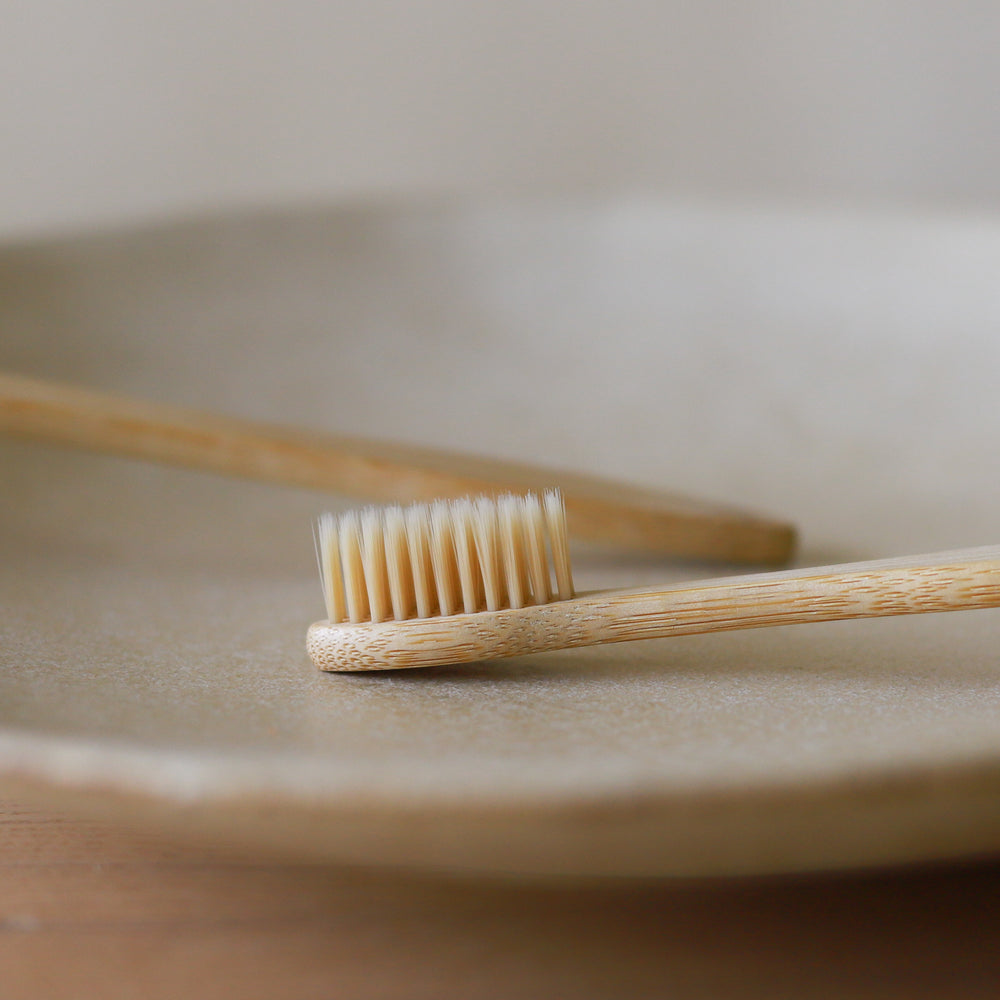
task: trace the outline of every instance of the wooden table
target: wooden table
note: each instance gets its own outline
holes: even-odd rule
[[[185,845],[7,802],[0,805],[0,996],[5,1000],[56,998],[281,998],[495,998],[636,997],[709,998],[983,998],[1000,996],[1000,862],[855,875],[727,882],[547,884],[472,881],[284,863]]]

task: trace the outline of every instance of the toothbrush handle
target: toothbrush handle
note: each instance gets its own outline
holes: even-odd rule
[[[385,502],[425,500],[469,494],[562,487],[573,535],[605,543],[668,553],[680,556],[764,564],[784,564],[794,548],[794,529],[787,524],[728,507],[621,485],[594,477],[554,472],[516,463],[487,460],[435,450],[312,433],[241,420],[57,384],[0,372],[0,432],[60,444]]]
[[[1000,606],[1000,545],[965,550],[714,580],[665,588],[609,592],[584,595],[567,604],[567,611],[579,621],[573,637],[593,642],[609,642],[790,624],[947,611]]]
[[[458,664],[545,651],[632,640],[802,623],[1000,606],[1000,545],[955,552],[704,581],[660,588],[586,593],[566,601],[530,607],[426,619],[348,625],[317,622],[310,629],[307,643],[310,655],[320,669],[336,671],[396,669]]]

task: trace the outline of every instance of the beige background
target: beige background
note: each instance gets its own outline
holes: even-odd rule
[[[995,55],[1000,13],[990,0],[951,4],[879,0],[865,2],[621,3],[567,0],[371,2],[165,3],[107,0],[86,4],[45,0],[8,9],[0,36],[0,236],[249,206],[491,192],[589,190],[794,198],[905,204],[995,205],[1000,191],[1000,145],[996,110],[1000,73]]]

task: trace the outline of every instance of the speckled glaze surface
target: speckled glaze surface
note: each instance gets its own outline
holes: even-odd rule
[[[265,845],[287,854],[369,864],[548,874],[705,875],[862,865],[993,851],[1000,847],[1000,665],[997,611],[984,611],[669,639],[525,656],[493,663],[366,676],[320,674],[305,656],[306,627],[322,615],[309,520],[336,498],[0,440],[0,786],[188,835]],[[992,271],[1000,249],[1000,222],[709,210],[636,203],[586,207],[513,206],[462,212],[359,212],[228,220],[0,251],[0,367],[236,414],[562,465],[759,508],[798,522],[803,540],[799,563],[825,563],[993,543],[999,541],[996,385],[1000,304]],[[583,548],[574,552],[577,587],[639,586],[719,574],[719,569]]]

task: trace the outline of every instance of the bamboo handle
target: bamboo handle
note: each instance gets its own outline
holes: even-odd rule
[[[518,463],[486,460],[435,450],[318,434],[245,421],[0,373],[0,432],[77,447],[386,502],[424,500],[465,494],[560,487],[564,494],[572,532],[580,538],[688,557],[770,564],[786,563],[794,546],[794,530],[790,525],[727,507],[621,485],[594,477],[554,472]]]
[[[575,634],[587,644],[790,624],[947,611],[1000,606],[1000,545],[975,549],[742,577],[671,588],[624,591],[580,597],[574,613],[587,624]]]
[[[376,670],[455,664],[552,650],[632,640],[791,624],[1000,606],[1000,545],[938,554],[730,578],[658,588],[588,593],[567,601],[518,609],[373,624],[347,625],[313,624],[307,645],[314,661],[325,670]]]

